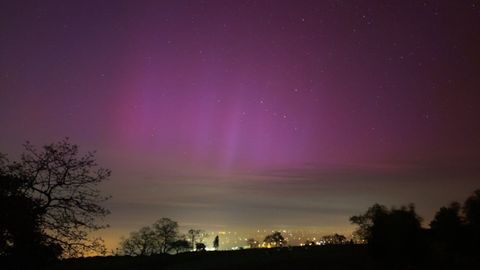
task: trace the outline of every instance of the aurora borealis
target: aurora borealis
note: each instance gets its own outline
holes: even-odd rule
[[[1,1],[0,9],[0,151],[15,157],[26,139],[38,145],[68,137],[85,151],[96,149],[99,164],[113,170],[112,179],[101,188],[113,197],[107,204],[112,213],[106,220],[112,227],[103,233],[112,248],[121,236],[160,217],[171,217],[184,226],[216,230],[248,231],[263,228],[317,229],[327,233],[352,231],[347,219],[377,201],[390,206],[415,202],[419,212],[428,222],[436,209],[453,200],[460,200],[479,186],[480,166],[480,91],[480,2],[465,1],[40,1]]]

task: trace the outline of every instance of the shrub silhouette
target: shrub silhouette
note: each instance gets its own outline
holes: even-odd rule
[[[206,251],[206,245],[203,243],[196,243],[195,245],[196,251]]]
[[[171,244],[173,251],[174,249],[177,255],[178,253],[191,250],[191,245],[189,241],[185,239],[179,239],[175,241]]]

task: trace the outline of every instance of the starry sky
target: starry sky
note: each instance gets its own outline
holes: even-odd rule
[[[22,151],[21,144],[27,139],[38,146],[68,137],[83,150],[97,150],[98,163],[113,170],[112,178],[101,189],[114,197],[106,205],[113,212],[106,220],[112,227],[103,233],[109,246],[114,247],[121,236],[161,217],[172,217],[186,228],[195,227],[211,230],[249,231],[259,228],[315,229],[326,233],[339,232],[347,234],[353,230],[347,217],[360,213],[376,201],[390,206],[414,202],[427,223],[437,209],[453,200],[462,200],[480,185],[480,74],[480,2],[475,0],[441,1],[212,1],[7,1],[0,2],[0,151],[14,159]]]

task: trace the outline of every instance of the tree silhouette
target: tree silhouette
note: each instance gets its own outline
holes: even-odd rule
[[[168,218],[161,218],[149,226],[142,227],[138,232],[132,232],[128,238],[121,241],[119,250],[121,254],[133,256],[140,256],[164,253],[168,253],[175,248],[175,244],[177,244],[178,236],[178,223]]]
[[[192,248],[195,247],[196,247],[196,241],[200,239],[202,237],[203,231],[204,230],[198,229],[190,229],[187,234],[188,234]]]
[[[464,212],[467,224],[476,227],[480,227],[480,189],[474,191],[472,195],[468,197],[464,204],[463,211]]]
[[[219,246],[219,236],[217,235],[214,240],[213,242],[213,246],[215,250],[218,250]]]
[[[402,207],[398,209],[393,208],[389,210],[385,207],[381,205],[375,204],[367,210],[365,214],[357,216],[351,217],[351,222],[359,226],[357,233],[363,237],[368,243],[369,248],[373,256],[379,259],[407,263],[419,260],[423,254],[425,248],[425,244],[423,238],[423,231],[421,227],[421,218],[416,214],[414,206],[412,204],[407,207]]]
[[[250,238],[247,240],[247,244],[248,244],[250,248],[258,248],[259,246],[259,242],[256,240],[252,238]]]
[[[336,234],[336,233],[332,235],[327,235],[322,237],[322,240],[327,244],[334,244],[332,245],[342,244],[346,242],[346,238],[344,235]]]
[[[158,244],[159,252],[162,253],[168,253],[172,248],[172,243],[177,240],[178,234],[178,223],[168,218],[161,218],[152,225],[153,230],[155,238]]]
[[[34,201],[27,197],[21,192],[20,188],[23,183],[22,179],[16,179],[0,172],[0,258],[3,258],[1,265],[6,268],[23,268],[27,269],[41,266],[57,258],[61,253],[61,249],[59,246],[49,243],[40,228],[39,221],[41,214],[38,210]]]
[[[280,232],[276,231],[271,234],[266,236],[264,240],[264,242],[268,245],[275,247],[282,247],[286,245],[286,242],[284,238]]]
[[[138,256],[151,255],[159,252],[159,250],[157,242],[155,238],[155,234],[150,227],[146,226],[141,228],[140,230],[135,232],[131,232],[129,238],[123,239],[120,243],[120,254],[132,256]]]
[[[95,160],[94,153],[90,152],[84,155],[79,154],[78,147],[66,139],[59,142],[46,145],[39,150],[28,142],[24,146],[24,151],[19,161],[10,162],[3,157],[1,172],[3,176],[13,180],[17,186],[15,193],[1,192],[11,200],[23,201],[21,208],[16,209],[16,216],[24,214],[33,218],[24,224],[31,223],[30,228],[42,234],[42,245],[56,248],[58,254],[59,249],[64,256],[77,256],[87,252],[105,252],[102,239],[89,237],[90,232],[106,227],[95,222],[97,218],[101,218],[108,214],[108,210],[99,205],[109,198],[102,196],[97,188],[98,184],[110,177],[110,170],[98,167]],[[14,246],[20,244],[19,237],[17,243],[10,243]],[[2,219],[1,223],[9,222]]]
[[[471,250],[475,252],[480,251],[480,189],[475,190],[473,194],[467,198],[462,209],[465,217],[466,225],[466,229],[470,239],[469,244]]]
[[[462,219],[460,215],[461,205],[457,202],[453,202],[447,207],[443,207],[436,213],[434,218],[431,222],[430,225],[435,244],[440,245],[439,249],[444,249],[449,252],[457,250],[461,247],[463,239],[463,223]]]
[[[364,214],[350,217],[350,222],[358,226],[358,229],[353,233],[361,239],[367,241],[372,238],[372,230],[375,221],[388,214],[388,209],[384,206],[379,204],[375,204],[369,208]]]

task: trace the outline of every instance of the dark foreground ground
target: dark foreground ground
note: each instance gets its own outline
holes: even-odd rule
[[[234,251],[194,252],[183,253],[176,255],[160,255],[144,257],[101,257],[67,260],[62,262],[52,269],[72,269],[106,270],[137,269],[141,270],[160,269],[247,269],[247,270],[258,269],[368,269],[369,261],[364,248],[356,246],[343,246],[335,247],[317,247],[303,248],[299,247],[275,249],[250,249]]]
[[[81,269],[96,270],[117,270],[128,269],[136,270],[165,269],[189,269],[193,270],[204,269],[214,270],[219,269],[244,269],[249,270],[260,269],[264,270],[273,269],[333,269],[337,270],[350,269],[354,270],[367,269],[480,269],[480,265],[473,266],[471,261],[467,264],[455,262],[446,264],[442,259],[427,262],[416,266],[404,264],[374,262],[369,256],[365,246],[359,245],[346,245],[342,246],[300,247],[276,249],[253,249],[234,251],[200,252],[184,253],[177,255],[160,255],[144,257],[129,257],[125,256],[109,257],[100,257],[64,260],[49,269],[56,270],[64,269],[73,270]]]

